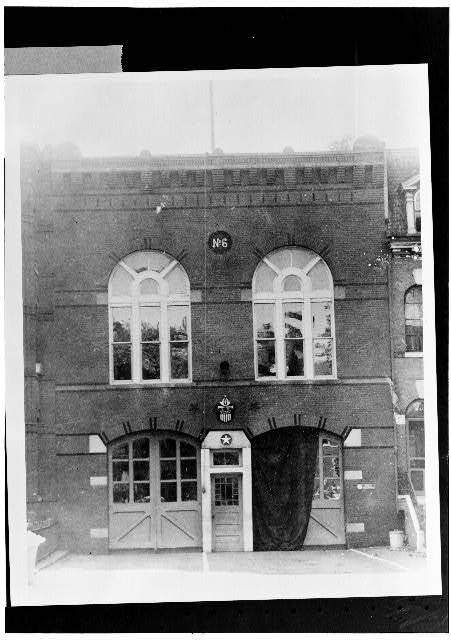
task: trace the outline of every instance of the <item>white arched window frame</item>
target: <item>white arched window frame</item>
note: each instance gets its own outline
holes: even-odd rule
[[[254,273],[253,284],[254,351],[255,378],[261,380],[332,379],[336,378],[336,361],[333,280],[328,267],[321,257],[310,250],[297,247],[284,247],[269,254],[262,259]],[[303,375],[289,375],[287,363],[287,347],[286,320],[284,307],[292,303],[302,303],[302,330],[303,354]],[[313,325],[313,307],[315,303],[330,305],[330,335],[326,337],[316,337]],[[275,351],[275,367],[270,376],[259,373],[259,358],[258,353],[259,343],[266,341],[274,341]],[[261,338],[258,334],[258,305],[272,305],[273,313],[274,338]],[[330,372],[326,374],[315,372],[315,364],[314,347],[315,343],[327,342],[330,346],[331,355]],[[256,281],[260,267],[264,264],[275,274],[270,291],[259,291]],[[326,286],[319,288],[312,287],[311,273],[317,265],[321,265],[326,276]],[[280,266],[276,263],[282,252],[291,252],[290,265]],[[300,284],[299,290],[287,290],[286,282],[296,284],[290,277],[297,278]],[[299,258],[306,264],[302,267],[292,264]]]
[[[191,381],[192,362],[191,349],[191,318],[189,281],[186,273],[178,261],[163,252],[150,251],[131,254],[119,262],[112,272],[109,283],[109,330],[110,384],[152,384],[164,382],[182,383]],[[130,375],[125,377],[115,376],[115,348],[122,346],[130,349]],[[143,364],[146,359],[145,348],[152,349],[154,354],[158,354],[159,374],[148,377],[144,376]],[[117,339],[114,330],[115,315],[124,319],[125,324],[129,326],[129,333],[123,341]],[[177,315],[186,318],[186,336],[171,335],[171,328],[177,322]],[[128,291],[117,294],[114,290],[115,277],[124,278],[124,273],[129,275]],[[177,348],[187,353],[182,363],[182,375],[174,375],[175,352]],[[171,291],[168,279],[176,270],[180,291]],[[153,330],[157,335],[147,336],[141,325],[145,319],[155,326]],[[151,269],[151,264],[156,259],[160,258],[161,270]],[[136,270],[128,262],[134,262],[142,265]]]

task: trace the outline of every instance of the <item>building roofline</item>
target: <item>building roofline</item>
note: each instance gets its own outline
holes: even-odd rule
[[[323,152],[286,153],[262,153],[248,154],[244,153],[226,154],[211,154],[136,156],[80,157],[68,158],[50,157],[53,171],[94,171],[133,170],[137,171],[166,170],[197,170],[265,168],[293,168],[306,166],[323,166],[379,164],[384,164],[384,151],[337,152],[325,151]]]

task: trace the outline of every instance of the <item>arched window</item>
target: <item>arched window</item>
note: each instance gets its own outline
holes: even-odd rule
[[[109,286],[110,360],[110,379],[112,383],[123,382],[145,383],[190,380],[190,287],[186,272],[177,261],[165,253],[154,251],[145,251],[131,254],[118,263],[111,274]]]
[[[419,285],[414,285],[405,292],[405,330],[406,352],[423,352],[423,321],[422,298],[422,287]]]
[[[256,378],[275,378],[282,379],[305,378],[330,378],[336,376],[334,334],[333,297],[333,282],[329,269],[320,256],[307,248],[287,247],[274,251],[263,258],[256,269],[253,280],[253,305]]]
[[[419,399],[412,402],[408,407],[406,411],[406,421],[408,441],[409,473],[412,485],[416,493],[420,494],[424,493],[425,451],[424,418],[424,404],[423,400]]]

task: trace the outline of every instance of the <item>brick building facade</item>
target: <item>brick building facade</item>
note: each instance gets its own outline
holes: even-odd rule
[[[32,522],[44,522],[61,547],[87,552],[102,552],[112,548],[221,547],[220,518],[226,518],[239,490],[239,515],[223,525],[242,530],[234,538],[237,548],[252,548],[252,521],[256,526],[254,466],[250,456],[264,433],[316,433],[319,450],[305,544],[363,546],[389,543],[389,532],[398,525],[396,446],[401,470],[405,470],[406,445],[399,418],[412,397],[411,381],[422,377],[416,369],[406,376],[405,367],[419,368],[419,360],[398,357],[400,298],[414,277],[410,264],[387,252],[387,231],[394,226],[393,185],[413,176],[386,178],[396,156],[378,148],[345,153],[186,156],[182,157],[84,158],[75,153],[61,157],[27,147],[22,154],[23,279],[28,511]],[[274,329],[258,318],[268,300],[259,294],[255,276],[260,264],[269,269],[282,288],[271,300],[284,315]],[[152,272],[160,286],[158,298],[140,288],[143,303],[115,297],[116,275],[136,291]],[[153,304],[164,314],[147,337],[134,331]],[[186,289],[161,297],[170,268],[183,275]],[[230,435],[240,452],[236,459],[220,452],[223,445],[214,434]],[[314,270],[321,267],[330,293],[315,293]],[[224,424],[218,419],[224,397],[233,405],[232,420]],[[288,355],[297,352],[299,367],[293,375]],[[212,239],[227,238],[224,251],[216,251]],[[176,330],[171,323],[171,312],[184,315]],[[302,313],[286,311],[284,304],[304,305]],[[321,320],[328,326],[319,334]]]

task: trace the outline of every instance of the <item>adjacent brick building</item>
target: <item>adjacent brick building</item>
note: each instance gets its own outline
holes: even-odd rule
[[[411,267],[387,250],[387,228],[392,233],[396,223],[393,206],[399,184],[411,176],[397,155],[375,147],[348,153],[229,155],[117,158],[84,158],[69,148],[64,155],[24,148],[22,162],[23,274],[28,509],[31,522],[46,521],[63,547],[86,552],[142,547],[252,548],[252,520],[256,527],[256,471],[250,458],[265,432],[315,435],[318,451],[312,506],[304,545],[387,545],[390,531],[398,525],[396,445],[401,469],[406,471],[404,438],[399,419],[413,395],[403,368],[420,365],[418,360],[400,358],[400,299],[414,276]],[[408,375],[413,381],[423,377],[417,369]]]
[[[392,376],[395,394],[394,399],[398,468],[398,496],[410,496],[418,518],[418,523],[423,532],[425,528],[425,445],[424,422],[422,274],[421,213],[419,162],[418,153],[414,150],[387,152],[388,198],[389,215],[388,228],[391,324]],[[403,498],[399,497],[399,505],[403,507]]]

